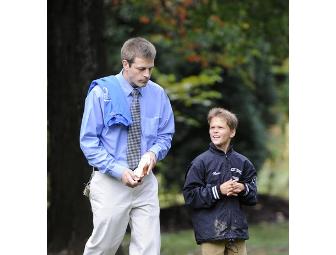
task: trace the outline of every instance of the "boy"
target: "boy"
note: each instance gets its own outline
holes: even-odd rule
[[[208,114],[209,132],[211,141],[209,149],[198,156],[193,160],[188,170],[183,191],[185,202],[192,210],[192,222],[194,229],[197,244],[201,244],[202,255],[232,254],[239,255],[247,255],[245,241],[249,238],[246,218],[242,210],[241,205],[255,205],[257,201],[256,171],[249,159],[233,150],[230,144],[231,140],[235,135],[238,122],[236,115],[222,108],[212,108]]]

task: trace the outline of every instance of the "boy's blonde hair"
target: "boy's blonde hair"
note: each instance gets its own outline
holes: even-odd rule
[[[208,123],[210,124],[212,118],[215,117],[219,117],[225,120],[230,129],[233,130],[237,129],[238,124],[238,120],[235,114],[223,108],[217,107],[215,108],[213,108],[209,111],[207,119],[208,119]]]

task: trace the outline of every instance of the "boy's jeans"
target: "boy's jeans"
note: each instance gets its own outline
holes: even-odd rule
[[[201,245],[202,255],[247,255],[245,240],[237,240],[233,242],[223,241],[202,243]]]

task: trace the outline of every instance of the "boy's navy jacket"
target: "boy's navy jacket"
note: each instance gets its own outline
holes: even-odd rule
[[[256,171],[249,159],[235,151],[230,147],[227,153],[217,149],[213,143],[210,143],[209,149],[198,156],[193,160],[187,172],[183,193],[186,205],[192,209],[192,223],[194,228],[196,241],[199,244],[205,242],[220,240],[232,240],[241,239],[245,240],[249,238],[247,221],[241,205],[255,205],[257,201]],[[231,179],[235,179],[244,184],[246,188],[236,196],[230,196],[222,195],[220,191],[220,185]]]

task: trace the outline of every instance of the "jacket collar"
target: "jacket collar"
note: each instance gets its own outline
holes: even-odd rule
[[[211,142],[209,145],[209,149],[210,151],[220,155],[230,155],[233,151],[233,146],[230,144],[228,149],[226,153],[224,151],[220,150]]]

